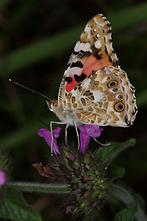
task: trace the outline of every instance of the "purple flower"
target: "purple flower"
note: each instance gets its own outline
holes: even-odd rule
[[[38,130],[38,135],[43,138],[44,138],[45,141],[48,145],[49,146],[51,147],[53,152],[55,155],[59,154],[59,147],[56,140],[59,136],[61,131],[61,128],[56,128],[53,130],[53,134],[51,134],[51,133],[48,129],[44,128],[42,128]]]
[[[82,125],[78,126],[78,128],[80,131],[80,151],[83,155],[87,149],[88,145],[90,141],[90,138],[95,138],[100,136],[102,131],[99,126],[93,125]],[[52,148],[52,151],[55,155],[60,154],[59,149],[59,147],[57,143],[56,139],[60,136],[61,128],[55,128],[53,131],[53,139],[52,141],[52,136],[51,132],[47,129],[46,128],[42,128],[38,130],[38,135],[43,138],[44,138],[45,142]]]
[[[5,171],[2,169],[0,169],[0,187],[4,185],[5,185],[6,181],[7,180]]]
[[[80,129],[80,152],[84,154],[87,149],[88,145],[90,141],[90,138],[95,138],[100,136],[101,135],[101,131],[102,131],[99,126],[93,125],[82,125],[77,127]]]

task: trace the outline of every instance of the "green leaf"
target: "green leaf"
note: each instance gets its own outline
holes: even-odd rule
[[[114,198],[118,200],[124,204],[127,208],[135,209],[134,213],[135,221],[147,221],[147,217],[143,208],[142,207],[142,201],[140,205],[140,200],[137,199],[134,193],[127,188],[123,187],[124,186],[114,184],[112,183],[109,187],[109,193],[113,200],[114,200]],[[123,219],[122,221],[124,221]]]
[[[133,221],[134,215],[134,209],[128,208],[126,208],[124,209],[117,213],[117,214],[114,221]]]
[[[133,192],[133,194],[137,202],[143,210],[144,208],[145,210],[145,204],[144,200],[140,194],[136,193]]]
[[[133,139],[130,139],[124,142],[112,142],[110,146],[103,147],[99,148],[97,152],[96,153],[99,160],[101,160],[101,161],[105,166],[109,166],[112,161],[113,160],[122,152],[128,148],[128,147],[136,145],[135,144],[135,139],[131,138]]]
[[[110,175],[114,181],[114,179],[122,178],[123,177],[125,173],[125,169],[119,166],[113,166],[110,171]]]
[[[33,208],[28,205],[24,199],[22,194],[20,192],[16,191],[12,188],[13,189],[7,189],[7,191],[4,197],[0,203],[0,217],[4,219],[8,219],[13,221],[41,221],[42,219],[38,212],[33,209]]]
[[[117,185],[112,183],[109,188],[110,195],[114,197],[112,198],[115,198],[125,204],[127,207],[132,208],[133,206],[133,209],[136,205],[136,201],[135,201],[133,196],[132,195],[127,189],[120,185]]]

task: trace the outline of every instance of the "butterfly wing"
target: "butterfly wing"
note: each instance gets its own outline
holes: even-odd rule
[[[58,104],[62,106],[63,110],[71,113],[71,117],[76,123],[91,124],[96,124],[100,126],[117,126],[126,127],[131,125],[135,118],[137,111],[134,87],[130,83],[126,73],[121,69],[118,63],[118,59],[112,47],[111,27],[109,22],[102,14],[98,14],[89,21],[86,26],[80,37],[80,41],[76,43],[74,50],[69,60],[67,69],[66,69],[59,89],[58,100]]]
[[[65,91],[69,92],[70,91],[71,91],[87,77],[90,76],[93,71],[100,69],[107,66],[111,65],[115,67],[118,67],[118,59],[114,50],[112,46],[112,40],[111,27],[109,22],[102,14],[98,14],[91,19],[89,21],[86,25],[85,28],[80,37],[80,39],[76,44],[74,48],[73,52],[70,57],[67,67],[64,73],[63,78],[60,85],[58,96],[58,99],[59,103],[63,99]]]
[[[105,67],[101,69],[94,72],[79,85],[75,88],[77,89],[65,93],[64,106],[65,110],[72,110],[72,117],[77,123],[90,124],[95,124],[101,126],[115,126],[126,127],[131,126],[135,118],[137,111],[136,101],[135,96],[135,89],[130,83],[126,73],[122,70],[120,68],[116,68],[112,66],[108,66],[110,67]]]

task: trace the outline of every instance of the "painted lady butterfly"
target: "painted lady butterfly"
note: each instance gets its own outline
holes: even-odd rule
[[[47,101],[49,109],[54,112],[61,121],[61,123],[69,125],[86,124],[92,124],[102,126],[112,126],[127,127],[133,124],[137,111],[135,93],[135,89],[130,83],[126,73],[120,68],[117,56],[112,46],[111,27],[109,21],[101,14],[99,14],[90,19],[80,37],[80,39],[76,44],[70,58],[62,80],[60,86],[58,96],[58,100]]]

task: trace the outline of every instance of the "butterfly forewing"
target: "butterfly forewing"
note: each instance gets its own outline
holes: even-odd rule
[[[112,40],[111,27],[109,21],[101,14],[99,14],[95,16],[86,24],[85,28],[80,37],[80,39],[76,44],[74,48],[74,50],[70,57],[67,67],[67,68],[64,73],[63,79],[62,79],[59,91],[58,100],[62,99],[62,95],[64,92],[63,93],[62,88],[65,84],[66,91],[70,91],[75,88],[76,84],[81,82],[92,73],[93,70],[97,70],[102,68],[106,66],[112,65],[117,67],[119,62],[116,54],[112,46]]]

